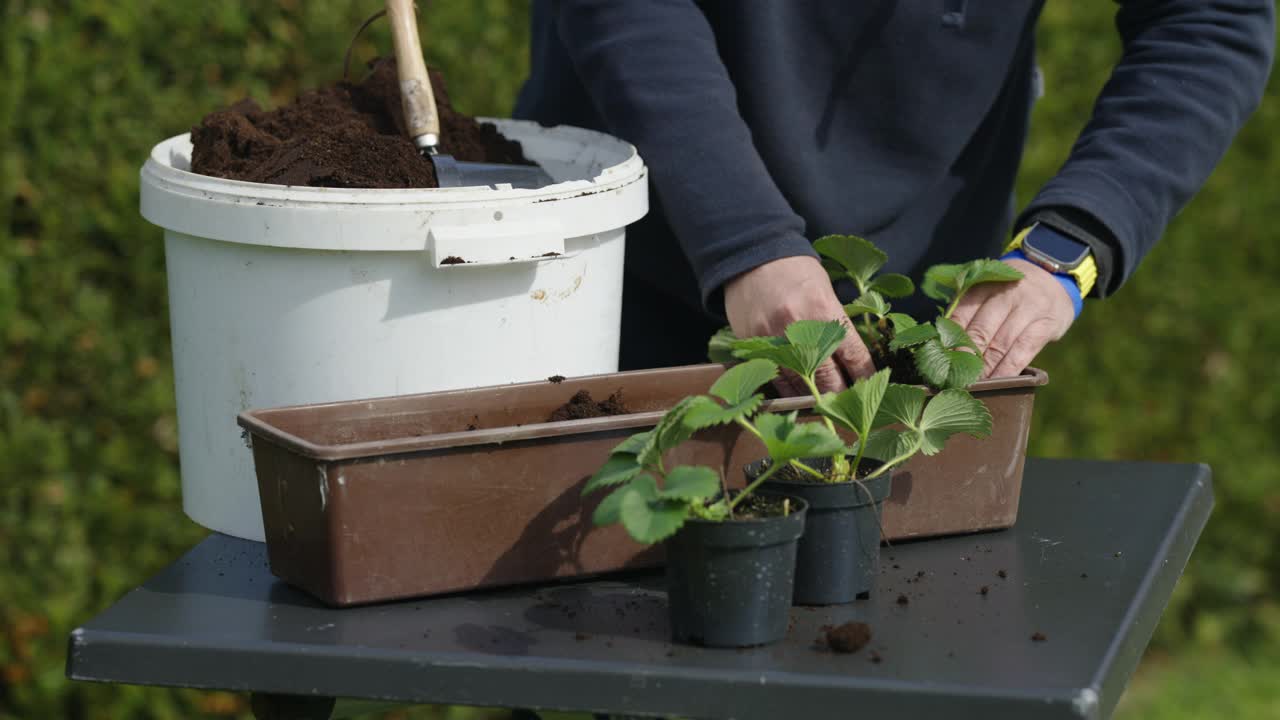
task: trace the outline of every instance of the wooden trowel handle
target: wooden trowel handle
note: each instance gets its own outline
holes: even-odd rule
[[[386,0],[387,15],[391,26],[403,109],[409,135],[421,149],[433,150],[439,141],[440,123],[434,96],[423,57],[418,31],[417,22],[412,0]]]

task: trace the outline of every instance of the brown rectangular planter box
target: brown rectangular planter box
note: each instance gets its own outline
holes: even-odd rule
[[[253,411],[240,414],[239,423],[251,433],[271,570],[275,575],[333,605],[341,606],[661,565],[661,548],[635,544],[620,527],[594,529],[589,518],[601,496],[581,498],[580,489],[622,438],[653,426],[665,410],[685,395],[705,392],[723,370],[720,365],[700,365],[437,393]],[[1015,523],[1035,388],[1047,383],[1047,374],[1032,368],[1019,377],[983,381],[971,388],[992,410],[993,435],[983,442],[956,436],[939,456],[914,458],[896,478],[883,517],[888,540],[1004,528]],[[677,451],[673,460],[723,467],[731,483],[742,484],[742,466],[764,454],[757,440],[731,426],[703,433]],[[634,414],[554,423],[543,420],[582,388],[600,400],[619,390]],[[772,401],[765,407],[778,412],[810,408],[812,400],[790,398]]]

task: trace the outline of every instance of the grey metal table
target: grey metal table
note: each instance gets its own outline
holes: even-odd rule
[[[263,699],[285,696],[339,697],[702,718],[874,717],[1088,718],[1109,717],[1147,642],[1214,504],[1207,466],[1032,460],[1027,465],[1019,521],[1012,530],[896,545],[883,551],[884,570],[870,599],[846,606],[792,610],[792,629],[783,644],[740,652],[669,645],[661,576],[653,574],[480,593],[343,610],[328,609],[270,576],[261,544],[214,535],[71,635],[67,672],[73,679],[248,691]],[[873,642],[855,655],[835,655],[816,642],[821,626],[863,620],[873,628]]]

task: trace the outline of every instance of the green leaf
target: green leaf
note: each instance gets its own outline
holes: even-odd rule
[[[1022,273],[1006,263],[998,260],[984,258],[957,265],[951,264],[936,265],[926,271],[921,289],[930,298],[948,303],[978,284],[990,282],[1007,282],[1023,278]]]
[[[667,473],[663,488],[658,492],[661,499],[689,501],[699,501],[708,499],[716,495],[721,489],[720,477],[716,471],[706,466],[678,466]]]
[[[925,407],[919,426],[922,436],[922,451],[929,456],[941,450],[950,436],[962,432],[978,438],[985,438],[990,434],[992,423],[991,414],[984,404],[964,390],[950,389],[939,392]]]
[[[940,302],[949,303],[955,295],[956,291],[959,286],[959,278],[964,270],[963,266],[955,264],[938,264],[927,269],[922,280],[921,289],[924,294],[930,298]]]
[[[815,240],[813,247],[822,256],[835,262],[844,269],[859,287],[860,292],[864,290],[872,277],[887,261],[887,255],[873,244],[865,239],[851,235],[828,235]]]
[[[763,413],[755,418],[755,425],[761,433],[769,455],[775,463],[783,463],[795,459],[833,455],[844,450],[844,441],[821,422],[796,423],[796,412],[785,416],[771,413]]]
[[[817,409],[823,414],[856,433],[860,438],[868,435],[874,424],[879,408],[889,384],[890,369],[883,369],[869,377],[856,381],[853,386],[838,394],[826,393],[818,400]]]
[[[888,313],[886,316],[892,324],[895,335],[910,328],[915,327],[919,324],[916,320],[909,315],[902,313]]]
[[[801,320],[789,324],[785,331],[785,336],[792,346],[796,362],[795,366],[778,363],[804,377],[812,378],[817,368],[834,353],[846,336],[845,327],[838,321]]]
[[[688,439],[696,429],[684,424],[685,415],[696,401],[693,397],[686,397],[669,410],[649,433],[648,441],[636,456],[639,464],[646,467],[656,465],[666,453]]]
[[[765,359],[783,367],[790,367],[797,363],[793,347],[785,338],[765,336],[739,339],[732,343],[734,357],[742,360]]]
[[[981,357],[965,350],[946,350],[939,339],[934,339],[916,348],[913,353],[917,370],[927,383],[937,389],[964,388],[976,381],[981,374],[983,366]]]
[[[938,336],[938,331],[933,325],[925,324],[920,324],[904,328],[899,332],[895,330],[895,336],[889,346],[890,350],[897,350],[912,347],[933,339]]]
[[[949,350],[947,353],[950,364],[947,380],[943,389],[964,389],[978,380],[983,370],[983,358],[977,354],[961,350]]]
[[[626,439],[618,445],[611,451],[611,455],[625,454],[638,455],[644,448],[648,444],[652,430],[634,434]]]
[[[947,317],[940,317],[935,321],[941,343],[944,348],[951,350],[961,347],[968,347],[976,352],[980,350],[962,327],[957,323]]]
[[[873,290],[869,290],[854,301],[844,306],[845,314],[852,318],[867,314],[871,314],[877,317],[884,317],[889,311],[889,305],[879,293]]]
[[[923,388],[916,386],[891,383],[886,390],[877,415],[874,425],[880,427],[896,423],[912,428],[916,426],[925,402],[926,392]]]
[[[746,418],[753,414],[764,401],[763,395],[756,394],[737,404],[726,406],[721,405],[716,399],[706,396],[697,396],[685,415],[683,421],[686,426],[695,431],[714,426],[733,422],[740,418]]]
[[[641,543],[653,544],[673,535],[684,523],[689,513],[689,506],[684,502],[660,498],[656,482],[651,476],[644,475],[626,487],[619,508],[620,520],[632,538]]]
[[[742,403],[750,398],[763,386],[778,376],[778,365],[771,360],[757,358],[742,363],[731,368],[718,378],[710,389],[710,394],[723,400],[730,405]]]
[[[965,264],[964,280],[961,286],[961,293],[976,285],[991,282],[1008,282],[1020,280],[1024,277],[1021,272],[1009,264],[999,260],[984,258],[980,258]]]
[[[913,354],[917,371],[926,382],[937,389],[946,386],[951,367],[951,361],[938,338],[934,338],[914,349]]]
[[[601,488],[611,487],[625,483],[633,479],[643,470],[642,466],[638,463],[636,455],[628,453],[615,453],[609,457],[601,468],[591,477],[582,490],[582,494],[589,494]]]
[[[830,280],[833,283],[848,279],[852,279],[844,268],[837,262],[828,258],[823,257],[820,261]]]
[[[733,353],[733,346],[738,339],[730,327],[723,327],[708,340],[708,358],[711,363],[733,364],[737,361]]]
[[[886,462],[904,455],[914,454],[919,449],[921,436],[919,432],[912,430],[899,431],[887,428],[883,428],[873,431],[868,437],[867,446],[864,454],[868,457]],[[850,449],[850,454],[856,455],[858,447],[856,443]]]
[[[875,277],[870,289],[879,293],[884,296],[894,298],[906,297],[912,295],[915,290],[914,284],[908,276],[895,273],[888,273]]]
[[[592,520],[595,526],[606,526],[620,522],[620,511],[622,499],[630,488],[629,484],[618,488],[604,498],[593,513]]]

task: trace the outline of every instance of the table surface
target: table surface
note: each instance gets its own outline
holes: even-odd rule
[[[998,718],[1108,717],[1135,667],[1214,504],[1209,469],[1202,465],[1028,460],[1018,523],[1010,530],[899,544],[883,549],[883,570],[870,599],[843,606],[793,609],[790,635],[778,645],[738,651],[670,645],[660,572],[345,609],[327,608],[270,575],[263,544],[213,534],[140,588],[71,634],[67,672],[73,679],[273,693],[704,718],[846,717],[853,714]],[[834,654],[817,641],[823,626],[863,620],[872,627],[872,643],[855,655]]]

